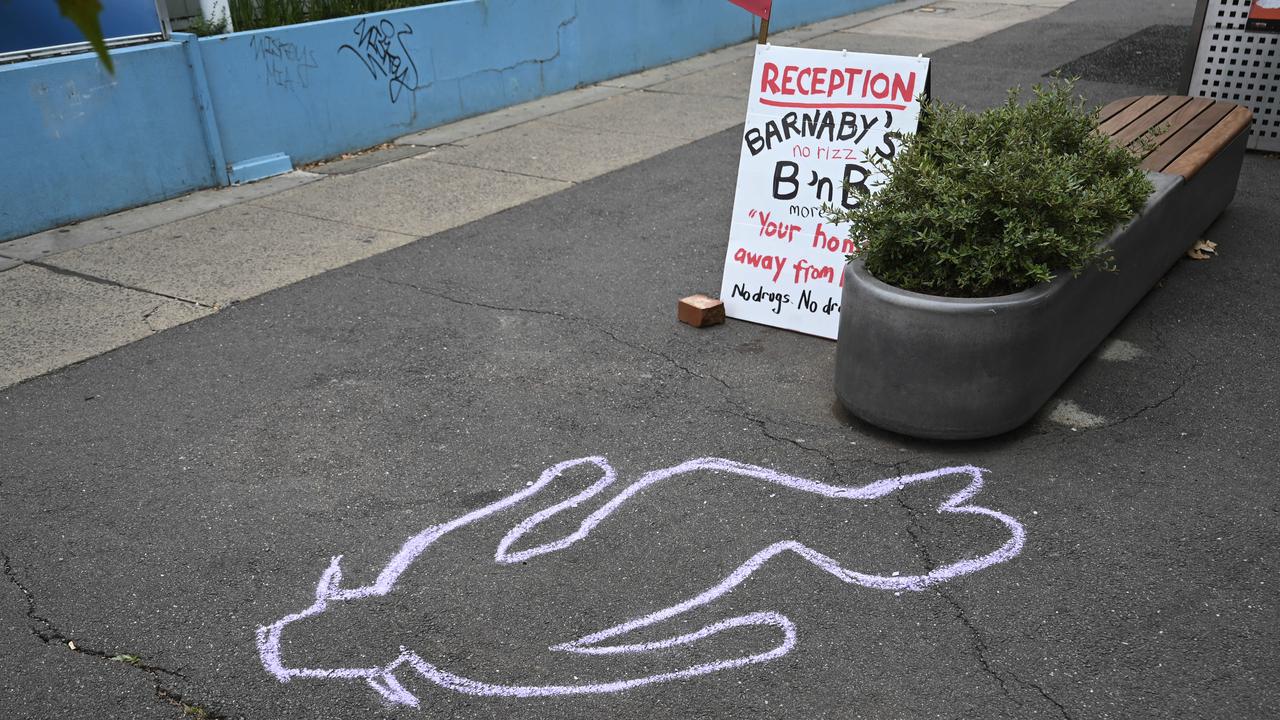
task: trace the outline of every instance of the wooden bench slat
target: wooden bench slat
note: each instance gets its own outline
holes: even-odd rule
[[[1099,131],[1104,134],[1111,135],[1126,127],[1132,122],[1163,100],[1164,96],[1143,96],[1123,110],[1099,125]]]
[[[1123,98],[1110,102],[1099,110],[1098,120],[1099,124],[1103,123],[1139,99],[1140,95]]]
[[[1161,172],[1206,133],[1219,121],[1232,111],[1236,106],[1230,103],[1214,102],[1207,108],[1184,126],[1176,131],[1141,163],[1142,169]]]
[[[1192,100],[1185,96],[1171,96],[1166,98],[1121,130],[1112,135],[1115,142],[1120,145],[1127,146],[1137,139],[1163,123],[1179,109]],[[1171,123],[1169,127],[1178,127]]]
[[[1155,136],[1152,146],[1144,150],[1141,146],[1141,136],[1128,143],[1132,151],[1145,157],[1156,151],[1180,129],[1206,109],[1215,103],[1212,99],[1197,97],[1192,99],[1159,124],[1167,127],[1167,131]]]
[[[1238,135],[1250,126],[1253,116],[1251,110],[1236,105],[1223,120],[1215,125],[1192,146],[1166,167],[1164,172],[1183,176],[1187,180],[1191,179],[1203,166],[1223,149]]]

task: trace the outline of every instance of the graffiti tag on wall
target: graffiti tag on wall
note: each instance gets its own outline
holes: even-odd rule
[[[309,87],[309,72],[319,67],[313,52],[307,48],[291,42],[282,41],[269,35],[256,35],[250,38],[250,45],[253,50],[255,60],[263,62],[267,75],[267,81],[281,87],[290,88],[296,85],[304,88]]]
[[[531,547],[516,549],[522,538],[562,513],[583,505],[615,487],[619,476],[604,457],[595,456],[566,461],[545,470],[537,481],[510,495],[451,520],[428,527],[405,542],[369,586],[342,587],[341,556],[334,557],[320,577],[311,606],[257,629],[257,645],[263,667],[284,683],[296,678],[363,681],[390,703],[417,707],[420,699],[397,680],[398,672],[411,671],[443,688],[468,695],[524,698],[611,693],[769,662],[789,654],[798,642],[797,624],[779,611],[748,612],[711,622],[687,632],[689,618],[736,588],[777,557],[799,558],[845,584],[883,591],[919,591],[1015,558],[1023,548],[1026,533],[1020,522],[1007,514],[970,503],[983,487],[984,470],[970,466],[947,467],[923,473],[890,477],[860,486],[835,486],[724,458],[702,458],[648,472],[618,491],[566,535]],[[636,655],[692,646],[728,630],[749,627],[771,631],[773,644],[751,651],[728,651],[708,661],[635,675],[563,684],[503,684],[463,676],[447,670],[406,647],[388,648],[384,664],[360,667],[286,667],[282,655],[282,636],[290,624],[315,617],[351,601],[390,595],[409,566],[443,537],[489,516],[524,504],[532,513],[509,529],[497,544],[493,559],[499,565],[521,565],[540,556],[565,551],[586,538],[616,511],[644,489],[670,479],[696,472],[715,472],[833,499],[861,503],[891,495],[909,486],[949,477],[968,478],[967,486],[938,503],[936,513],[985,518],[1006,530],[1008,539],[981,555],[941,565],[924,574],[868,574],[844,566],[834,557],[795,540],[782,540],[761,548],[717,582],[663,608],[586,635],[551,645],[549,650],[584,657]],[[600,474],[598,481],[567,499],[551,504],[537,502],[537,495],[568,471],[581,467]],[[636,641],[635,635],[651,637],[671,626],[682,626],[676,635]]]
[[[348,43],[339,46],[338,53],[348,50],[360,60],[375,80],[386,79],[390,101],[396,103],[404,90],[413,91],[418,87],[418,72],[413,59],[405,43],[405,36],[413,35],[413,28],[406,23],[399,31],[390,20],[383,19],[371,24],[368,19],[361,19],[352,30],[357,39],[354,44]]]

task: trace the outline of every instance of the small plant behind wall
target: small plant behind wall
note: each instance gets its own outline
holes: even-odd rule
[[[851,223],[850,235],[868,271],[883,282],[914,292],[955,297],[997,296],[1017,292],[1053,278],[1060,270],[1078,273],[1089,267],[1108,267],[1111,258],[1100,244],[1118,224],[1139,212],[1152,189],[1135,156],[1095,132],[1098,113],[1087,111],[1072,82],[1055,80],[1046,86],[1035,85],[1032,99],[1023,105],[1015,88],[1005,104],[976,114],[936,101],[923,104],[918,133],[906,138],[883,186],[851,210],[831,213],[830,220]]]
[[[227,32],[227,16],[224,14],[216,20],[211,20],[206,18],[202,15],[197,17],[191,21],[186,30],[200,37],[206,37],[224,34]]]
[[[237,31],[266,28],[388,10],[434,4],[447,0],[229,0],[233,24]]]

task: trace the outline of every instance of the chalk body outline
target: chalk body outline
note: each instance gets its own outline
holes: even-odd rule
[[[541,523],[598,495],[618,481],[617,473],[603,456],[592,456],[561,462],[545,470],[536,482],[493,503],[425,529],[405,542],[370,586],[341,589],[340,555],[333,557],[317,586],[313,605],[257,629],[258,656],[265,669],[284,683],[296,678],[363,680],[390,703],[418,707],[419,699],[399,683],[394,674],[405,664],[440,687],[470,695],[520,698],[610,693],[771,661],[787,654],[797,645],[796,627],[788,617],[775,611],[754,612],[718,621],[686,634],[645,643],[607,644],[611,639],[663,621],[708,604],[732,591],[772,558],[790,552],[846,583],[879,590],[916,591],[1016,558],[1026,541],[1023,524],[1005,513],[968,503],[983,487],[984,469],[967,465],[881,479],[859,487],[832,485],[724,458],[700,458],[646,473],[585,518],[572,533],[560,539],[515,552],[510,547]],[[772,627],[780,632],[780,643],[766,651],[694,665],[678,670],[639,677],[568,685],[502,685],[459,676],[439,668],[402,645],[399,655],[387,665],[367,668],[286,668],[281,660],[280,637],[287,625],[323,613],[331,603],[388,595],[411,564],[435,542],[451,532],[532,498],[566,470],[583,465],[593,465],[603,472],[602,478],[572,497],[530,515],[510,530],[499,543],[493,560],[500,564],[513,564],[573,546],[634,495],[663,480],[686,473],[704,471],[734,474],[834,499],[873,500],[918,483],[954,475],[970,476],[969,484],[937,505],[937,513],[986,516],[1004,525],[1011,535],[995,552],[938,567],[923,575],[873,575],[850,570],[829,556],[794,540],[779,541],[760,550],[714,585],[681,602],[591,634],[552,646],[550,650],[590,655],[644,653],[689,644],[735,627],[753,626]]]

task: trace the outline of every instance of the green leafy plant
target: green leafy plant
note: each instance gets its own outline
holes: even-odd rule
[[[186,30],[200,37],[206,37],[224,34],[227,32],[228,18],[224,13],[218,19],[214,20],[199,16],[191,21]]]
[[[233,26],[238,30],[250,30],[354,15],[438,3],[446,0],[229,0]]]
[[[915,292],[956,297],[996,296],[1017,292],[1054,278],[1059,271],[1078,273],[1090,267],[1112,267],[1111,258],[1101,243],[1119,224],[1139,211],[1153,188],[1135,156],[1097,132],[1097,113],[1086,109],[1072,82],[1057,80],[1034,87],[1031,101],[1021,104],[1019,89],[1012,90],[1005,104],[976,114],[945,103],[924,103],[917,135],[907,136],[892,166],[882,168],[889,178],[876,194],[865,194],[855,209],[828,213],[830,221],[851,223],[850,235],[868,271],[883,282]]]

